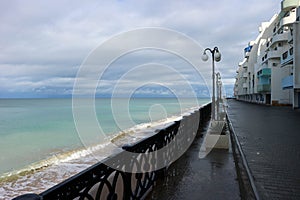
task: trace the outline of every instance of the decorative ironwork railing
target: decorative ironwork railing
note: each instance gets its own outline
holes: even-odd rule
[[[156,134],[150,137],[143,139],[135,144],[123,146],[124,151],[120,153],[113,155],[90,167],[78,174],[39,194],[26,194],[15,198],[14,200],[58,200],[73,199],[80,200],[109,199],[113,200],[120,199],[143,199],[150,192],[156,181],[159,177],[163,177],[164,173],[168,166],[158,169],[155,168],[162,163],[170,163],[175,157],[175,160],[185,152],[185,148],[187,144],[191,144],[202,125],[210,116],[211,108],[211,104],[206,104],[198,110],[191,114],[182,118],[182,120],[175,122],[166,128],[161,130]],[[166,147],[161,156],[154,154],[146,154],[150,152],[155,152]],[[132,173],[129,171],[133,168],[138,169],[142,173]],[[127,151],[135,153],[129,158],[125,155]]]

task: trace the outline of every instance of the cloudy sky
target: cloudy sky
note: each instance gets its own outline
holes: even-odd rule
[[[249,41],[255,39],[258,34],[258,28],[261,22],[270,20],[272,16],[280,10],[280,0],[250,0],[176,1],[172,0],[160,1],[153,0],[137,1],[130,0],[106,1],[51,1],[0,1],[0,98],[25,97],[67,97],[72,95],[74,82],[78,71],[91,52],[116,35],[135,29],[146,27],[155,27],[174,30],[190,38],[203,47],[211,47],[218,46],[222,54],[222,61],[216,65],[222,76],[227,93],[231,95],[237,63],[243,58],[243,49]],[[117,84],[127,85],[133,82],[137,83],[133,92],[143,95],[168,95],[176,93],[185,94],[182,88],[183,82],[188,82],[199,96],[207,94],[200,75],[179,58],[167,52],[145,49],[140,51],[130,53],[112,63],[102,76],[96,91],[98,95],[109,96],[115,89]],[[124,42],[111,47],[113,49],[128,44]],[[144,82],[146,77],[156,77],[152,81]],[[199,60],[203,52],[195,52],[191,50],[190,54],[199,53]],[[172,74],[167,70],[172,68],[177,72]],[[210,62],[202,64],[210,66]]]

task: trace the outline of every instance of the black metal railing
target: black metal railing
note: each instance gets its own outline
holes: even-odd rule
[[[124,151],[115,155],[111,156],[53,187],[39,194],[26,194],[15,198],[14,200],[36,200],[77,199],[81,200],[86,199],[90,200],[99,199],[143,199],[152,188],[159,177],[163,177],[165,171],[167,167],[156,169],[160,162],[170,163],[174,158],[178,158],[185,150],[186,144],[192,142],[203,123],[210,117],[211,108],[211,104],[207,104],[188,116],[184,116],[181,120],[175,122],[166,128],[161,130],[156,134],[150,137],[143,139],[135,144],[123,146]],[[167,147],[162,156],[155,156],[155,154],[146,154]],[[132,173],[128,171],[133,168],[138,169],[142,173]],[[125,155],[127,151],[135,153],[129,158]]]

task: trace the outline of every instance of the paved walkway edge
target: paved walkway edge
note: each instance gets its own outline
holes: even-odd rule
[[[228,115],[226,115],[227,121],[229,128],[231,140],[233,154],[235,162],[240,189],[241,199],[253,199],[260,200],[256,186],[254,181],[253,176],[249,167],[243,151],[241,147],[240,143],[232,125],[232,123]]]

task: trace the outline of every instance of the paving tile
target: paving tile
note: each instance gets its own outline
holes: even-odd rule
[[[274,107],[254,104],[232,100],[228,100],[228,114],[237,135],[239,139],[255,181],[257,188],[262,199],[300,199],[300,114],[300,110],[294,110],[290,107]]]

